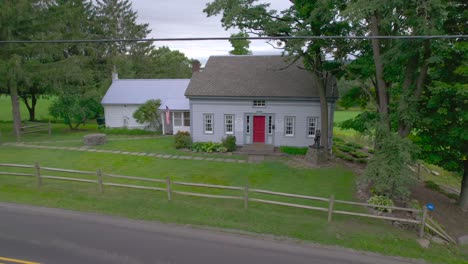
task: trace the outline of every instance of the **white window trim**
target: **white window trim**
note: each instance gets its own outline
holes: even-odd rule
[[[250,115],[247,115],[246,118],[246,134],[249,135],[251,134],[251,129],[252,129],[251,127],[252,119]]]
[[[307,121],[306,126],[306,136],[309,138],[315,138],[315,131],[317,130],[318,122],[319,118],[317,117],[309,116],[308,118],[307,116],[306,123]],[[313,135],[309,135],[309,123],[310,119],[315,119],[315,130]]]
[[[235,130],[234,129],[234,125],[235,115],[233,114],[225,114],[224,117],[224,131],[226,135],[233,135]],[[228,132],[227,129],[227,118],[225,117],[230,116],[233,118],[231,120],[232,124],[231,122],[232,127],[232,131]]]
[[[294,137],[295,135],[295,116],[285,116],[284,119],[284,136],[287,137]],[[287,134],[287,118],[292,118],[292,134]]]
[[[252,106],[255,108],[265,108],[266,106],[266,101],[264,100],[253,100],[252,102]],[[258,101],[263,102],[263,105],[255,105],[255,102],[260,102]]]
[[[203,128],[204,134],[206,134],[213,135],[214,133],[214,114],[203,114]],[[211,116],[211,125],[212,131],[207,131],[206,128],[206,116]]]

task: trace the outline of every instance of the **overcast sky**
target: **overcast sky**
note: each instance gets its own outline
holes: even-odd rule
[[[203,10],[210,0],[132,0],[133,4],[133,8],[138,14],[138,23],[148,23],[152,33],[147,37],[154,38],[200,37],[229,37],[231,33],[237,33],[236,30],[225,31],[222,27],[219,17],[207,17]],[[204,41],[182,42],[159,42],[154,44],[157,46],[165,45],[185,53],[187,57],[191,58],[198,59],[204,64],[210,55],[227,55],[232,48],[228,40],[224,41]],[[264,41],[252,41],[250,48],[254,54],[277,54],[280,52],[274,49]],[[262,0],[259,2],[270,2],[272,8],[278,10],[283,10],[290,6],[290,0]]]

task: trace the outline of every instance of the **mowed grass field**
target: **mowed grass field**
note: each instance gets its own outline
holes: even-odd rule
[[[45,179],[42,188],[38,189],[34,178],[30,178],[0,175],[0,201],[22,203],[123,216],[131,218],[242,230],[256,233],[283,236],[326,244],[343,246],[361,250],[377,252],[384,254],[426,259],[436,263],[458,263],[467,257],[461,248],[432,245],[430,250],[422,249],[416,242],[416,232],[402,230],[382,221],[357,217],[334,215],[332,223],[327,224],[327,213],[251,202],[247,210],[243,209],[243,200],[225,200],[173,195],[173,200],[168,202],[166,193],[104,186],[104,194],[99,193],[97,184],[77,183]],[[316,169],[302,169],[290,167],[284,163],[271,161],[258,164],[240,164],[206,161],[172,160],[116,154],[54,150],[41,150],[2,146],[0,150],[0,161],[8,163],[32,164],[37,161],[43,166],[93,171],[100,167],[103,172],[151,178],[163,179],[168,175],[175,181],[218,184],[222,185],[243,186],[248,183],[250,187],[282,192],[327,197],[331,194],[335,194],[337,199],[354,200],[355,174],[343,167],[335,167]],[[278,197],[268,195],[252,194],[251,197],[316,206],[327,207],[326,203]],[[242,196],[240,191],[207,190],[194,187],[172,186],[175,190],[227,195]],[[117,180],[104,177],[104,181],[160,187],[165,185],[139,182],[132,180]],[[53,172],[42,172],[47,174],[95,179],[93,175],[83,176]],[[346,206],[337,206],[336,210],[349,210],[362,212],[363,209]],[[17,172],[32,172],[31,169],[16,169]],[[1,172],[12,170],[7,168],[0,168]]]
[[[0,95],[0,121],[12,121],[12,112],[11,101],[10,96]],[[36,119],[41,120],[48,120],[52,118],[49,114],[48,109],[52,101],[51,99],[45,99],[41,98],[37,101],[36,110]],[[26,120],[29,119],[29,114],[24,102],[20,101],[20,108],[22,120]]]
[[[166,193],[147,190],[138,190],[105,186],[104,193],[100,193],[96,184],[78,183],[45,179],[42,187],[38,188],[34,178],[0,175],[0,201],[20,203],[115,215],[138,219],[242,230],[263,234],[269,234],[381,253],[421,259],[436,263],[463,263],[468,259],[465,247],[450,247],[432,244],[430,250],[422,249],[416,242],[416,232],[399,229],[384,221],[348,216],[334,215],[332,223],[328,224],[326,213],[316,211],[250,202],[247,211],[243,207],[243,200],[225,200],[173,195],[173,200],[169,202]],[[32,149],[0,145],[0,163],[39,164],[43,166],[91,171],[99,169],[106,173],[161,179],[170,176],[173,181],[239,186],[249,183],[249,187],[274,191],[324,197],[334,194],[337,200],[355,200],[355,175],[349,169],[339,166],[312,169],[296,168],[280,161],[268,161],[258,164],[245,164],[205,161],[171,159],[106,153],[83,152],[53,149]],[[53,124],[53,132],[50,138],[46,133],[26,135],[22,140],[44,145],[65,146],[81,146],[82,136],[99,131],[94,123],[87,124],[81,131],[70,131],[64,124]],[[172,137],[157,137],[152,139],[112,141],[98,148],[142,152],[163,153],[183,155],[171,146]],[[251,193],[251,197],[315,206],[327,207],[328,203]],[[195,187],[173,186],[175,190],[238,196],[242,196],[242,192],[227,190],[203,189]],[[165,185],[125,179],[111,179],[104,177],[105,182],[111,182],[160,187]],[[3,138],[1,142],[14,141],[11,131],[11,123],[0,123]],[[95,179],[94,175],[80,175],[54,172],[50,171],[43,174]],[[360,207],[337,205],[336,210],[366,211]],[[32,169],[16,169],[0,167],[0,171],[11,171],[31,173]],[[134,137],[130,135],[110,135],[110,138]],[[355,114],[336,112],[342,118]]]

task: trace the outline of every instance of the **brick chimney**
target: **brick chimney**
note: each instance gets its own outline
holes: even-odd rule
[[[201,68],[201,64],[199,60],[195,59],[193,60],[192,61],[192,72],[199,72]]]

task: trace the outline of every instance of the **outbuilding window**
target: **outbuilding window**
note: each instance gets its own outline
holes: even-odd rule
[[[174,117],[174,126],[190,126],[190,112],[175,112],[173,113]]]
[[[285,127],[285,136],[294,136],[294,135],[295,117],[291,116],[286,116],[285,119],[285,123],[284,121]]]
[[[190,126],[190,112],[185,112],[183,113],[184,117],[184,126]]]
[[[213,119],[213,114],[204,114],[204,132],[207,134],[213,134],[213,129],[214,123]]]

